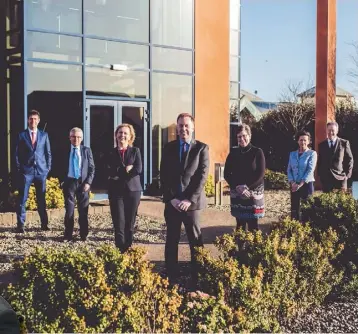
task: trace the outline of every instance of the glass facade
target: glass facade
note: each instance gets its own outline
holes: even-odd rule
[[[22,85],[25,99],[12,102],[23,112],[17,113],[19,128],[12,132],[16,133],[26,126],[27,111],[37,109],[41,115],[40,128],[46,129],[49,134],[53,149],[54,164],[53,177],[62,172],[56,169],[56,159],[62,158],[62,153],[68,145],[68,132],[73,126],[84,128],[84,144],[95,148],[93,134],[101,135],[97,128],[101,123],[93,114],[91,105],[95,103],[103,115],[103,119],[113,123],[113,128],[118,122],[129,120],[139,130],[137,137],[147,144],[142,147],[144,158],[147,183],[158,175],[162,148],[167,142],[176,138],[175,127],[176,117],[181,112],[193,113],[194,65],[194,0],[34,0],[28,1],[6,0],[9,5],[7,9],[7,41],[9,48],[13,50],[11,69],[9,73],[13,82]],[[108,108],[112,101],[126,103],[121,107]],[[131,107],[131,103],[144,103],[144,108]],[[140,110],[141,116],[138,120],[134,110]]]
[[[230,87],[229,107],[230,127],[230,147],[237,145],[236,134],[236,128],[240,121],[240,117],[239,113],[240,107],[240,25],[240,12],[241,0],[230,0],[230,43],[229,47],[230,53],[230,59],[229,63],[230,69],[229,73]]]

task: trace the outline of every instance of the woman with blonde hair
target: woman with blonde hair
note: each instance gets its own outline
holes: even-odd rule
[[[117,145],[110,152],[107,159],[108,183],[108,193],[110,205],[110,209],[115,233],[115,244],[123,253],[131,247],[133,240],[134,225],[137,211],[140,201],[142,188],[140,178],[142,171],[142,165],[141,154],[139,148],[132,146],[135,139],[135,132],[133,126],[129,124],[124,123],[117,126],[114,134]]]

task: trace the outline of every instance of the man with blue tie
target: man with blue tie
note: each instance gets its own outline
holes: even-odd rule
[[[88,233],[88,218],[89,196],[90,187],[94,178],[95,168],[92,152],[90,148],[81,145],[83,138],[83,131],[79,128],[76,127],[70,130],[70,140],[71,144],[67,159],[65,160],[67,163],[67,172],[64,178],[63,187],[66,213],[64,222],[65,226],[64,241],[71,241],[74,227],[74,213],[76,198],[79,215],[80,236],[82,241],[86,240]]]
[[[48,218],[46,210],[46,202],[45,198],[46,190],[46,179],[48,174],[51,169],[52,158],[51,153],[49,138],[47,133],[38,129],[38,125],[40,121],[40,112],[33,110],[28,113],[28,128],[19,134],[17,139],[15,157],[17,170],[19,177],[19,195],[17,209],[17,233],[25,233],[24,227],[26,218],[26,204],[30,187],[33,182],[35,186],[38,211],[41,221],[41,229],[45,231],[49,230],[48,225]]]

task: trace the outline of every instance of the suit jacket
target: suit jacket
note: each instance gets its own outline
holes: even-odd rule
[[[95,166],[93,157],[91,149],[88,147],[82,145],[80,146],[81,158],[81,177],[82,183],[87,183],[91,185],[93,181],[95,173]],[[71,148],[72,146],[71,145],[68,151],[67,150],[67,155],[64,155],[63,161],[63,165],[64,163],[62,170],[66,173],[62,175],[61,180],[62,181],[66,180],[68,176],[69,170],[69,161],[71,152]]]
[[[180,143],[179,139],[174,141],[170,142],[164,147],[160,169],[160,177],[163,195],[163,201],[166,203],[170,202],[172,199],[177,198],[181,200],[187,199],[193,203],[189,208],[189,210],[194,210],[203,209],[206,205],[206,197],[204,189],[205,183],[207,179],[209,170],[209,150],[208,145],[196,140],[192,140],[185,160],[184,167],[180,162]]]
[[[0,334],[20,334],[20,324],[17,316],[15,312],[8,303],[7,303],[5,299],[0,296]]]
[[[121,195],[127,191],[142,191],[142,187],[140,177],[143,168],[142,163],[140,148],[128,146],[127,150],[125,152],[123,161],[121,154],[118,151],[117,147],[112,149],[109,153],[106,159],[107,172],[108,176],[108,188],[109,198],[113,195]],[[126,167],[126,166],[133,165],[133,167],[127,174]]]
[[[353,167],[353,163],[354,163],[349,141],[337,137],[333,155],[332,153],[327,140],[324,141],[319,144],[318,153],[318,166],[317,170],[319,176],[323,182],[333,176],[336,180],[344,180],[345,177],[350,178],[352,174]]]
[[[37,132],[36,144],[34,148],[32,146],[29,130],[27,129],[19,134],[17,139],[16,146],[15,156],[17,169],[18,173],[27,174],[33,173],[33,169],[36,168],[38,173],[41,175],[47,175],[51,169],[52,159],[50,144],[48,134],[45,132],[38,129]]]
[[[314,172],[316,167],[317,159],[317,153],[313,150],[308,150],[304,152],[299,157],[299,152],[298,150],[290,152],[288,165],[287,170],[288,181],[293,182],[300,183],[302,180],[306,183],[315,181],[314,176]]]

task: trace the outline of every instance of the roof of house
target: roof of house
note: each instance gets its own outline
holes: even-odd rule
[[[316,92],[316,88],[314,85],[313,87],[297,95],[299,97],[314,97]],[[337,86],[336,89],[336,96],[339,97],[353,97],[353,95],[349,92]]]
[[[244,95],[245,96],[251,101],[262,101],[262,99],[258,96],[245,90],[241,90],[240,93],[240,97],[241,99]]]

